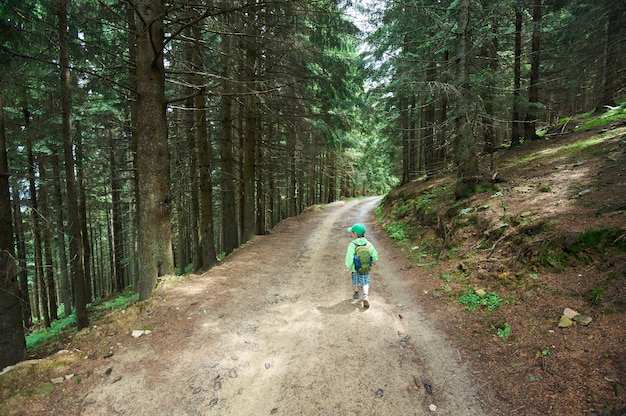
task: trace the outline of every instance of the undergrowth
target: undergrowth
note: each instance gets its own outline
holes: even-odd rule
[[[77,330],[75,313],[73,313],[65,318],[53,321],[50,328],[43,328],[35,330],[26,335],[26,346],[28,351],[36,350],[48,346],[52,346],[58,342],[61,337],[70,337],[76,334]],[[90,315],[92,320],[97,320],[107,313],[114,311],[124,310],[138,299],[139,293],[132,293],[132,288],[129,287],[123,292],[107,300],[98,299],[89,305]]]

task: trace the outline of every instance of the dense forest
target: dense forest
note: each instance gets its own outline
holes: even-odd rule
[[[600,111],[620,105],[626,95],[626,4],[620,0],[436,0],[377,1],[359,2],[324,0],[218,0],[214,1],[162,0],[0,0],[0,303],[0,369],[25,358],[24,334],[36,327],[47,327],[62,317],[74,317],[78,329],[89,326],[89,304],[129,288],[148,300],[160,276],[206,270],[251,238],[311,206],[366,194],[384,194],[394,186],[452,171],[457,173],[456,198],[467,198],[481,181],[493,180],[497,175],[488,156],[495,151],[549,135],[556,125],[565,127],[570,116],[581,111]]]

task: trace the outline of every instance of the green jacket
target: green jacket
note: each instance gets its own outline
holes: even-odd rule
[[[375,263],[378,261],[378,254],[376,250],[372,244],[367,240],[363,237],[359,237],[352,241],[348,246],[346,252],[345,260],[345,264],[346,268],[352,272],[356,272],[354,265],[354,257],[356,249],[356,245],[362,245],[366,244],[369,248],[371,253],[372,258],[372,262]]]

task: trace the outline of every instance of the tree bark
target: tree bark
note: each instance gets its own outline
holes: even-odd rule
[[[12,188],[13,194],[13,206],[14,228],[17,252],[16,252],[19,273],[18,278],[20,302],[22,313],[23,327],[28,328],[33,327],[30,296],[28,281],[28,272],[26,254],[26,245],[24,239],[23,223],[21,211],[21,205],[19,187],[17,181],[14,180]]]
[[[112,231],[113,235],[111,248],[114,266],[113,275],[113,290],[119,292],[123,290],[125,285],[126,280],[124,274],[125,269],[122,265],[122,261],[125,256],[122,221],[121,190],[121,182],[119,176],[114,135],[112,129],[108,127],[109,145],[109,154],[112,207]]]
[[[615,5],[607,11],[608,17],[605,26],[605,37],[603,75],[602,84],[603,86],[601,98],[597,106],[599,110],[607,106],[615,106],[615,100],[614,98],[615,92],[619,90],[617,86],[618,74],[618,57],[620,49],[620,43],[623,43],[623,37],[620,31],[623,31],[623,23],[625,16],[625,7]]]
[[[53,149],[52,160],[54,190],[53,195],[56,214],[57,231],[56,240],[59,252],[60,286],[61,301],[64,306],[64,317],[70,316],[72,312],[71,282],[70,277],[68,272],[69,266],[67,259],[66,244],[65,236],[67,232],[64,217],[63,200],[61,178],[61,172],[58,154],[58,149]]]
[[[514,80],[513,95],[512,112],[511,135],[511,145],[516,146],[520,144],[520,138],[522,134],[522,125],[520,109],[521,101],[521,64],[522,42],[522,33],[523,17],[521,8],[518,5],[515,9],[515,27],[514,50]]]
[[[38,161],[39,175],[41,181],[39,190],[40,200],[40,213],[43,219],[41,228],[44,252],[42,257],[44,261],[43,274],[43,282],[42,291],[46,292],[43,298],[47,300],[46,308],[50,321],[54,321],[58,319],[58,311],[57,294],[54,269],[52,248],[51,219],[48,194],[49,194],[48,186],[47,163],[48,156],[39,153]]]
[[[222,243],[222,250],[227,256],[239,245],[236,208],[235,177],[233,146],[234,142],[233,133],[233,106],[231,72],[232,60],[230,55],[233,44],[231,35],[225,34],[222,38],[221,69],[222,79],[221,83],[222,93],[220,109],[220,138],[219,142],[221,165],[221,175],[220,179],[222,208],[221,209],[222,231],[221,239]]]
[[[0,88],[0,229],[4,230],[0,234],[0,370],[24,359],[26,355],[26,348],[22,320],[21,310],[14,250],[14,237],[12,220],[8,162],[2,96],[2,91]]]
[[[30,203],[32,219],[33,247],[35,266],[35,274],[33,278],[33,292],[35,296],[35,300],[34,304],[36,317],[43,320],[44,327],[50,328],[50,320],[47,305],[47,301],[43,273],[43,256],[41,223],[39,203],[39,191],[36,185],[36,161],[33,149],[32,137],[28,137],[27,151],[29,178]]]
[[[60,57],[61,71],[60,75],[61,85],[62,132],[65,163],[69,228],[70,252],[72,275],[74,286],[74,298],[78,330],[90,325],[86,307],[85,278],[83,264],[83,249],[75,169],[74,152],[71,123],[70,67],[68,37],[67,7],[66,0],[58,0]]]
[[[188,194],[190,189],[197,185],[197,181],[189,171],[189,165],[187,161],[192,158],[189,154],[195,147],[194,139],[190,138],[194,135],[192,126],[188,119],[189,114],[192,112],[192,106],[189,102],[190,98],[186,100],[187,110],[178,109],[174,109],[172,113],[174,138],[172,153],[174,171],[172,174],[172,181],[174,185],[173,197],[176,208],[176,217],[175,221],[177,230],[176,237],[175,266],[178,266],[179,274],[183,275],[189,262],[189,248],[190,232],[196,233],[187,223],[190,221],[188,209]],[[194,147],[190,147],[193,143]]]
[[[128,209],[131,214],[128,233],[131,238],[127,246],[128,250],[128,254],[131,260],[130,265],[128,284],[132,286],[135,291],[138,291],[139,285],[139,271],[138,234],[139,215],[138,212],[138,189],[137,160],[138,138],[138,99],[131,99],[129,104],[130,116],[130,122],[128,134],[131,138],[130,143],[131,157],[134,170],[134,174],[131,180],[131,190],[130,194],[131,198]],[[137,28],[135,24],[135,12],[132,2],[127,2],[125,10],[126,12],[126,20],[129,26],[127,44],[130,63],[136,63],[137,59]],[[129,65],[128,80],[131,91],[137,91],[137,70],[136,65]]]
[[[401,96],[399,98],[399,109],[400,113],[399,116],[402,146],[402,173],[401,186],[409,183],[410,179],[411,153],[411,149],[408,131],[408,116],[409,112],[408,107],[408,99],[403,92],[400,92]]]
[[[470,101],[470,85],[468,56],[470,56],[470,0],[463,0],[458,3],[460,8],[459,23],[459,35],[458,39],[459,51],[459,67],[461,96],[456,117],[455,158],[457,169],[457,177],[455,191],[455,197],[460,200],[470,195],[475,189],[478,177],[478,160],[476,148],[476,142],[473,134],[471,114],[468,105]]]
[[[195,147],[191,150],[198,155],[198,164],[200,187],[200,213],[194,217],[200,224],[199,261],[197,268],[201,267],[206,270],[212,267],[218,261],[215,246],[214,213],[213,206],[212,147],[211,140],[212,136],[209,132],[210,128],[207,121],[206,96],[199,94],[194,98],[195,116],[195,134],[197,146],[197,153]],[[198,27],[193,27],[192,32],[193,37],[196,41],[193,48],[192,63],[196,74],[195,81],[196,85],[201,85],[203,81],[200,74],[203,70],[203,49],[201,45],[201,33]],[[191,191],[197,194],[198,187]],[[193,170],[195,177],[196,169],[194,165]]]
[[[173,258],[171,228],[171,209],[172,201],[169,184],[170,176],[167,121],[166,117],[165,74],[163,58],[164,40],[163,20],[165,16],[164,0],[138,0],[134,3],[136,14],[135,26],[137,35],[136,64],[137,98],[138,109],[137,116],[137,157],[138,197],[139,273],[138,280],[140,300],[145,300],[150,297],[159,276],[173,273]]]
[[[184,48],[185,61],[193,68],[185,77],[188,84],[187,91],[188,97],[185,101],[185,113],[182,126],[184,132],[183,137],[179,138],[175,143],[182,144],[186,138],[186,154],[185,158],[187,162],[185,169],[187,176],[185,183],[185,193],[177,200],[186,202],[185,216],[186,232],[184,236],[187,248],[185,252],[188,264],[192,264],[192,269],[197,271],[202,269],[202,250],[200,196],[201,181],[198,166],[200,157],[198,140],[199,130],[206,129],[206,121],[202,127],[197,124],[198,117],[197,112],[206,112],[203,101],[198,107],[198,98],[204,99],[198,88],[203,84],[204,80],[200,72],[202,68],[197,66],[196,49],[202,49],[201,45],[202,39],[194,37],[197,33],[199,37],[198,24],[186,29],[186,36],[195,41],[185,43]],[[182,193],[182,188],[177,191]]]
[[[256,217],[255,185],[256,173],[255,164],[258,135],[257,127],[258,109],[258,104],[255,92],[258,60],[257,40],[257,15],[252,12],[247,15],[246,21],[247,26],[246,30],[247,38],[245,45],[245,80],[247,84],[247,94],[245,98],[244,122],[245,128],[243,137],[242,158],[242,179],[241,230],[241,237],[243,243],[249,241],[256,231],[255,225]],[[249,0],[248,4],[254,4],[257,0]]]
[[[79,217],[82,240],[83,252],[84,283],[85,289],[85,302],[90,303],[93,301],[95,292],[94,287],[94,271],[93,248],[89,236],[89,230],[87,216],[86,196],[85,179],[83,163],[83,138],[81,125],[79,121],[76,122],[76,134],[77,138],[75,148],[77,171],[77,179],[76,183],[78,196]]]
[[[537,126],[537,122],[539,115],[539,99],[538,95],[539,85],[540,46],[542,11],[542,0],[534,0],[532,7],[532,24],[533,28],[532,33],[530,64],[531,63],[529,88],[528,107],[526,115],[525,131],[524,135],[526,139],[535,140],[539,138],[536,132]]]

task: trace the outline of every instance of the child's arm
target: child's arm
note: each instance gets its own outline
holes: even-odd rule
[[[345,271],[350,272],[354,271],[354,260],[355,248],[353,243],[351,242],[348,246],[346,250],[345,263]]]

